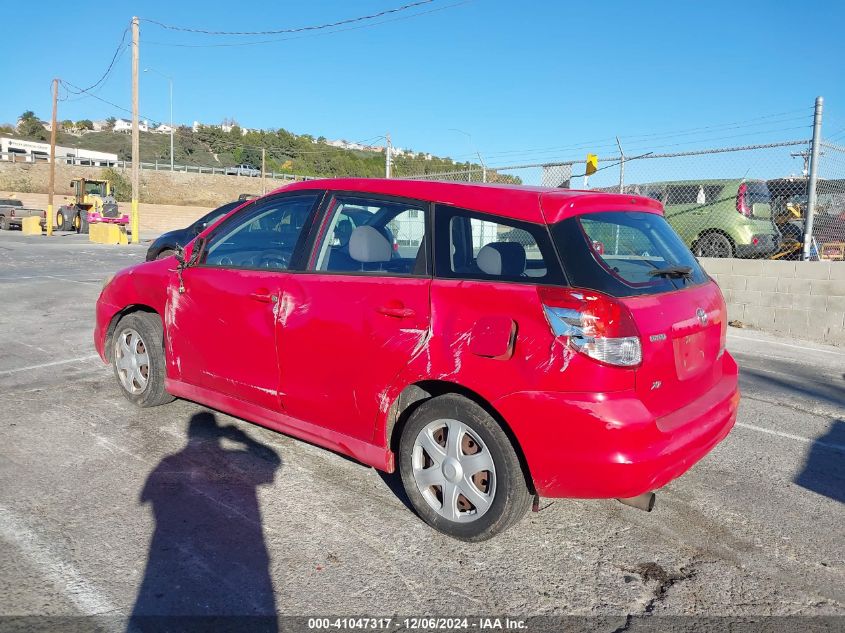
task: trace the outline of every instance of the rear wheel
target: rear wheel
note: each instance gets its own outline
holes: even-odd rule
[[[165,391],[165,359],[162,341],[162,326],[160,318],[155,314],[136,312],[123,317],[116,327],[112,341],[112,352],[111,357],[115,375],[125,397],[139,407],[151,407],[167,403],[175,399]]]
[[[734,250],[732,242],[728,237],[721,233],[716,232],[712,232],[704,235],[696,242],[694,250],[696,256],[700,257],[723,258],[730,258],[734,256]]]
[[[529,510],[533,497],[529,490],[517,455],[508,437],[489,413],[473,401],[456,394],[446,394],[424,402],[415,410],[402,432],[399,454],[400,473],[406,493],[420,517],[434,528],[450,536],[467,541],[483,541],[505,530],[517,522]]]

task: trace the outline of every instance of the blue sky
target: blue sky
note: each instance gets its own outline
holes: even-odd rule
[[[293,36],[264,45],[207,48],[163,45],[240,43],[251,38],[201,36],[169,31],[142,21],[141,65],[173,76],[175,121],[216,123],[231,116],[247,127],[285,128],[294,132],[363,141],[390,132],[396,146],[463,158],[478,149],[494,165],[572,158],[584,154],[583,143],[600,154],[618,133],[630,152],[666,146],[672,150],[809,137],[813,98],[826,97],[826,133],[845,131],[845,50],[840,29],[845,20],[845,3],[765,1],[737,2],[592,2],[477,0],[437,0],[378,25],[321,35]],[[38,32],[33,42],[54,44],[15,47],[15,55],[0,55],[0,73],[5,87],[0,106],[0,122],[12,122],[25,108],[49,118],[51,77],[59,76],[79,86],[89,86],[103,73],[132,14],[170,24],[213,30],[271,30],[330,22],[399,6],[411,0],[233,2],[77,1],[72,12],[58,2],[35,17],[24,2],[4,6],[3,33]],[[168,119],[167,81],[149,72],[141,78],[141,113],[157,120]],[[130,106],[130,54],[126,50],[99,95],[119,105]],[[59,119],[101,118],[126,114],[93,98],[60,102]],[[673,135],[679,131],[711,126],[709,130]]]

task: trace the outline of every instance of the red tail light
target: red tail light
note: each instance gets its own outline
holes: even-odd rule
[[[736,200],[736,211],[747,217],[751,217],[752,210],[747,201],[747,193],[748,189],[747,184],[743,183],[739,187]]]
[[[624,304],[610,296],[589,290],[548,287],[539,287],[538,292],[546,318],[555,337],[564,337],[573,349],[601,362],[614,366],[631,367],[639,365],[642,359],[642,349],[638,331],[630,312]]]
[[[15,212],[14,210],[10,210],[10,217],[15,217]]]
[[[47,215],[46,217],[46,211],[42,211],[41,213],[41,217],[46,219]]]

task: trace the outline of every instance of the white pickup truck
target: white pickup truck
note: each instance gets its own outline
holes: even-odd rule
[[[25,207],[22,201],[14,198],[0,198],[0,230],[8,230],[14,227],[21,227],[23,218],[27,217],[36,216],[41,217],[41,225],[44,226],[46,222],[46,212],[40,209]]]

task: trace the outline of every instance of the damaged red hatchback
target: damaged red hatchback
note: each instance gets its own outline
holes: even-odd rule
[[[518,521],[537,497],[616,498],[650,510],[655,490],[682,474],[726,436],[734,423],[739,399],[736,364],[725,349],[726,315],[722,294],[667,223],[658,202],[643,197],[552,189],[391,180],[340,179],[297,183],[245,204],[205,230],[186,250],[180,264],[173,258],[143,263],[119,272],[104,288],[98,302],[95,345],[128,398],[139,406],[159,405],[180,396],[329,448],[390,473],[398,468],[408,496],[421,517],[438,530],[464,540],[486,539]]]

